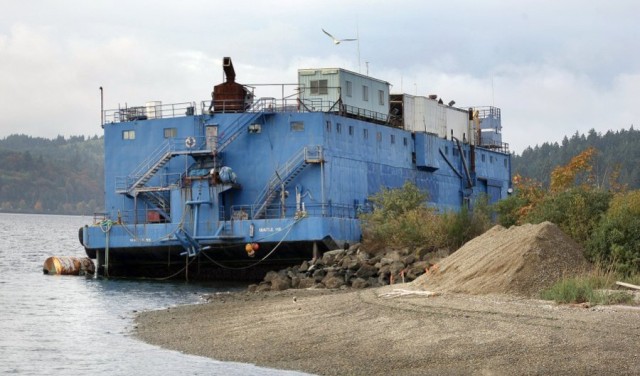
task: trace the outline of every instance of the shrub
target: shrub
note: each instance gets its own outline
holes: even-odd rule
[[[449,212],[442,215],[442,225],[446,233],[445,243],[452,251],[459,248],[468,241],[480,235],[489,229],[491,225],[491,209],[488,203],[488,197],[484,195],[476,199],[473,206],[473,210],[470,211],[467,207],[463,206],[459,212]]]
[[[616,270],[626,276],[640,272],[640,191],[636,190],[626,193],[616,195],[611,201],[609,208],[591,237],[587,245],[587,255],[590,259],[612,264]]]
[[[497,222],[501,225],[507,228],[520,224],[520,211],[528,202],[519,194],[517,193],[497,202],[492,206],[497,215]]]
[[[370,197],[374,211],[360,215],[364,240],[369,249],[375,250],[387,247],[409,247],[424,246],[437,248],[441,245],[439,225],[435,209],[425,206],[428,195],[420,190],[412,183],[406,182],[402,188],[394,189],[383,188],[380,192]]]
[[[489,207],[487,197],[481,197],[475,200],[473,211],[463,208],[459,213],[451,212],[439,215],[436,209],[426,206],[427,194],[420,191],[412,183],[406,182],[402,188],[394,189],[384,189],[370,198],[374,208],[371,213],[365,213],[360,216],[362,225],[363,240],[369,250],[374,251],[388,247],[397,248],[424,248],[434,250],[447,247],[454,251],[467,241],[487,230],[491,224]]]
[[[574,187],[574,188],[546,196],[537,206],[530,211],[526,217],[526,221],[532,223],[540,223],[545,221],[549,221],[556,224],[568,235],[581,245],[585,246],[591,235],[597,227],[602,216],[607,210],[612,196],[611,193],[601,190],[584,187]]]

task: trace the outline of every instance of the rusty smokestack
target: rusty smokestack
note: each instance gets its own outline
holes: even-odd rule
[[[227,81],[225,82],[235,82],[235,71],[230,57],[224,57],[223,60],[223,68]]]

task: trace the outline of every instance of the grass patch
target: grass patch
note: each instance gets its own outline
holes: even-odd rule
[[[551,300],[561,304],[576,303],[589,303],[593,305],[634,304],[634,295],[627,291],[613,291],[616,287],[615,282],[624,280],[630,283],[636,282],[640,280],[640,275],[635,275],[623,279],[622,276],[610,270],[604,269],[597,267],[592,271],[580,276],[562,279],[548,289],[542,291],[540,297],[545,300]]]
[[[595,292],[589,280],[583,277],[579,277],[577,278],[570,278],[561,280],[549,288],[541,292],[541,298],[545,300],[552,300],[558,303],[577,303],[592,302],[595,298]]]

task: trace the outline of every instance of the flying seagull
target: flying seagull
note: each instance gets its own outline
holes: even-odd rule
[[[322,30],[323,32],[331,38],[332,38],[334,44],[339,44],[342,42],[351,41],[355,41],[358,39],[338,39],[336,38],[325,30],[323,28]]]

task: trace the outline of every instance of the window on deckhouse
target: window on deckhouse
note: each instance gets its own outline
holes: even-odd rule
[[[328,94],[328,80],[311,80],[310,83],[310,88],[311,94],[320,95],[324,94]]]

